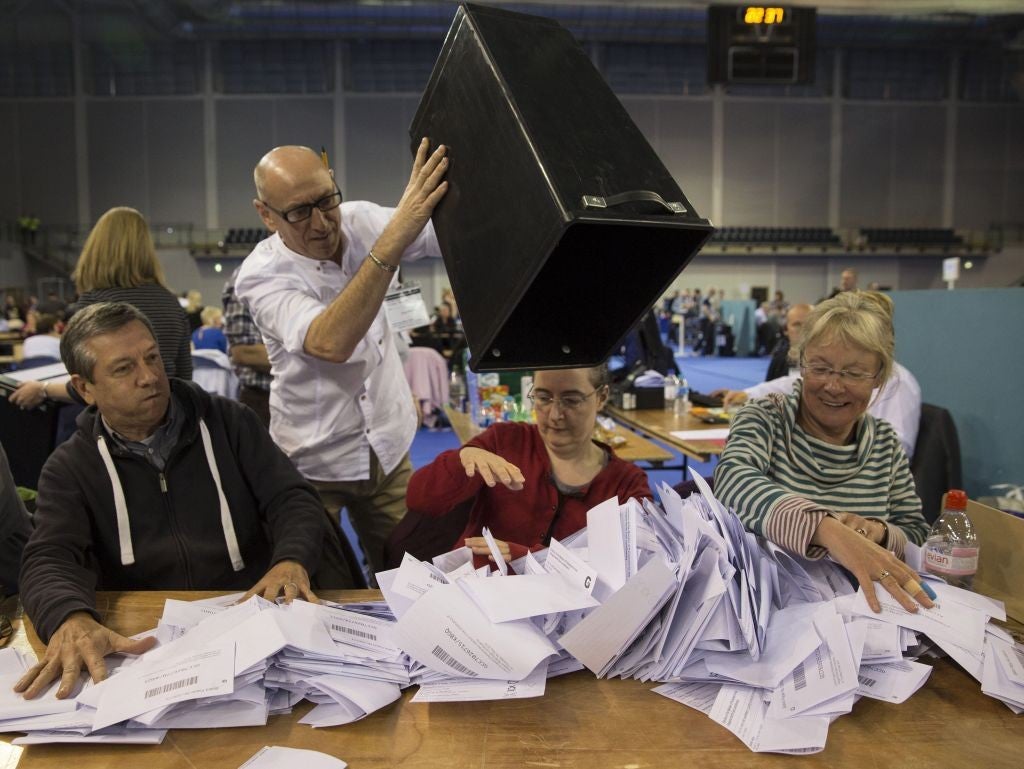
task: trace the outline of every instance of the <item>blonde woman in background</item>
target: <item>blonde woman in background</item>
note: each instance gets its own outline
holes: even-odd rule
[[[195,349],[216,349],[227,354],[228,350],[228,342],[223,330],[224,321],[221,309],[213,306],[202,308],[201,314],[202,326],[192,333],[192,344]]]
[[[78,301],[67,309],[71,315],[75,310],[100,302],[126,302],[132,304],[146,316],[154,328],[165,370],[169,376],[191,380],[192,368],[188,320],[177,299],[167,287],[163,271],[157,258],[149,226],[142,214],[133,208],[117,207],[109,210],[100,217],[87,238],[72,277],[79,295]],[[73,400],[65,388],[49,386],[40,382],[25,382],[9,397],[12,403],[22,408],[33,408],[48,399],[69,402]]]

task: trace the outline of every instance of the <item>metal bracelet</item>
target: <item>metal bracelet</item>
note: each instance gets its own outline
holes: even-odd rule
[[[378,267],[382,270],[390,274],[397,272],[399,266],[391,265],[379,259],[374,253],[372,249],[368,252],[368,258]]]

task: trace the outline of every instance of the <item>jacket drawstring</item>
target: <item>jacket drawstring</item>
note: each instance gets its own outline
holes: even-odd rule
[[[204,420],[200,419],[199,424],[203,444],[208,464],[216,487],[219,500],[221,522],[227,546],[233,569],[237,572],[245,568],[238,544],[229,507],[223,491],[219,471],[214,454],[210,435]]]
[[[118,529],[118,533],[121,556],[121,563],[126,566],[134,564],[135,560],[131,539],[130,527],[126,499],[104,437],[100,435],[97,441],[98,449],[111,481],[113,491]]]

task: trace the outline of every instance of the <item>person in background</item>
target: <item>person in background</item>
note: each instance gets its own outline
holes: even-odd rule
[[[271,434],[305,477],[314,484],[332,515],[346,507],[374,573],[382,570],[385,540],[405,513],[405,489],[412,470],[408,452],[417,428],[416,408],[383,306],[384,295],[394,283],[401,260],[440,254],[429,216],[448,188],[443,178],[448,165],[443,145],[430,154],[425,138],[417,150],[409,182],[395,210],[364,201],[343,202],[332,172],[317,153],[306,147],[286,146],[269,151],[253,170],[257,196],[253,203],[272,236],[260,242],[242,264],[235,285],[236,294],[247,304],[267,347],[273,375],[270,398]]]
[[[189,290],[186,295],[185,311],[188,319],[190,334],[196,331],[203,323],[201,315],[203,309],[202,294],[197,290]]]
[[[857,284],[858,276],[856,270],[851,267],[847,267],[841,273],[839,286],[834,287],[828,298],[833,298],[840,293],[849,291],[853,291],[857,289]]]
[[[37,309],[39,313],[56,315],[58,319],[62,319],[66,309],[66,303],[61,300],[56,291],[49,291],[46,298],[38,303]]]
[[[222,329],[223,325],[223,314],[220,308],[213,306],[203,308],[200,314],[202,321],[201,327],[195,330],[192,335],[192,344],[195,349],[215,349],[228,354],[228,341]]]
[[[872,582],[877,582],[909,611],[932,606],[913,569],[902,562],[907,542],[921,545],[929,531],[900,440],[890,425],[866,413],[875,388],[884,386],[892,372],[894,343],[891,318],[874,298],[859,292],[845,292],[818,305],[808,317],[798,347],[802,376],[790,395],[775,394],[746,404],[733,419],[727,444],[714,474],[716,497],[735,511],[748,529],[797,556],[814,559],[827,555],[851,572],[861,586],[873,611],[881,610]]]
[[[0,444],[0,597],[16,594],[18,590],[18,574],[22,558],[22,552],[32,530],[31,520],[18,493],[4,448]]]
[[[443,290],[441,296],[441,303],[449,305],[451,318],[459,325],[461,325],[461,321],[458,308],[453,291],[448,285]]]
[[[922,398],[920,385],[910,371],[894,360],[892,366],[892,372],[884,384],[873,391],[867,410],[876,420],[885,420],[893,427],[908,458],[913,458],[919,428]],[[755,398],[761,398],[773,393],[790,394],[801,375],[798,361],[794,359],[790,364],[797,366],[784,375],[739,391],[727,390],[714,390],[715,397],[722,397],[724,406],[734,406]],[[889,295],[878,292],[856,292],[863,301],[871,303],[887,318],[891,331],[894,305]],[[792,336],[795,352],[797,339],[807,316],[799,320],[800,328]],[[793,309],[801,306],[796,304]]]
[[[35,334],[26,338],[23,344],[23,359],[40,358],[50,358],[55,362],[60,360],[60,325],[56,316],[51,314],[38,314],[35,319]]]
[[[410,512],[438,518],[471,499],[472,505],[465,531],[451,547],[470,546],[478,566],[487,562],[490,551],[481,533],[484,526],[490,529],[505,560],[512,560],[549,545],[552,538],[560,540],[586,526],[587,510],[614,495],[623,503],[630,497],[652,497],[645,473],[634,464],[617,458],[610,447],[592,440],[598,414],[607,401],[609,391],[607,367],[536,371],[531,396],[538,423],[496,423],[458,449],[443,452],[430,464],[418,470],[409,481],[407,504]]]
[[[25,319],[25,313],[13,295],[7,294],[5,297],[4,314],[9,324],[16,321],[17,325],[11,325],[11,329],[19,329],[23,326]]]
[[[303,479],[250,410],[235,401],[206,393],[197,384],[167,377],[153,330],[146,317],[128,303],[98,303],[78,312],[68,324],[60,347],[72,384],[90,406],[79,416],[77,433],[51,453],[40,476],[34,529],[25,547],[19,579],[23,604],[47,649],[42,658],[14,687],[31,699],[60,677],[57,698],[68,696],[84,663],[96,682],[106,675],[102,657],[113,651],[144,652],[155,639],[131,641],[100,625],[94,590],[246,590],[272,601],[278,596],[316,600],[312,586],[323,587],[351,587],[338,539],[313,488]]]
[[[795,372],[799,363],[792,357],[795,352],[796,343],[806,318],[813,308],[810,304],[800,303],[791,306],[786,313],[785,320],[779,340],[771,352],[771,359],[765,377],[766,382]]]
[[[253,410],[268,430],[270,426],[269,401],[272,377],[271,368],[266,346],[246,304],[235,293],[235,281],[242,266],[238,266],[226,282],[222,292],[222,301],[224,317],[224,332],[228,342],[228,352],[240,383],[239,400]]]
[[[87,238],[72,276],[79,295],[77,302],[68,308],[69,316],[80,309],[99,302],[128,302],[145,314],[155,331],[165,368],[169,375],[183,379],[192,379],[192,365],[188,321],[176,298],[168,289],[147,222],[139,211],[126,207],[117,207],[109,210],[101,216]],[[47,399],[71,403],[77,400],[71,388],[49,388],[45,382],[24,382],[10,397],[10,402],[22,408],[34,408]]]

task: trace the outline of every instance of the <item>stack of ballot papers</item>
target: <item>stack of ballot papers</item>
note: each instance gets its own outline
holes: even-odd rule
[[[72,698],[56,700],[56,683],[40,697],[27,702],[10,688],[36,660],[12,649],[0,651],[0,731],[26,732],[17,742],[160,742],[167,729],[261,725],[306,699],[315,705],[299,722],[318,728],[349,724],[397,701],[405,687],[418,686],[412,703],[515,699],[544,696],[547,679],[586,668],[601,677],[628,677],[661,684],[652,691],[702,712],[734,733],[750,750],[802,754],[823,750],[831,722],[852,710],[861,696],[901,704],[924,684],[932,668],[918,660],[927,638],[979,680],[982,691],[1024,712],[1024,648],[991,621],[1006,619],[1002,603],[936,581],[937,608],[908,613],[883,590],[876,589],[883,611],[876,615],[835,562],[797,558],[745,530],[737,516],[719,503],[698,475],[700,492],[683,501],[668,485],[659,489],[660,501],[608,499],[588,512],[586,529],[506,565],[489,530],[482,532],[497,566],[474,568],[473,552],[464,547],[424,562],[407,554],[399,567],[376,575],[385,601],[346,604],[272,603],[256,597],[239,604],[239,594],[192,602],[169,600],[155,629],[158,646],[140,657],[110,657],[108,679],[96,685],[83,678]]]

